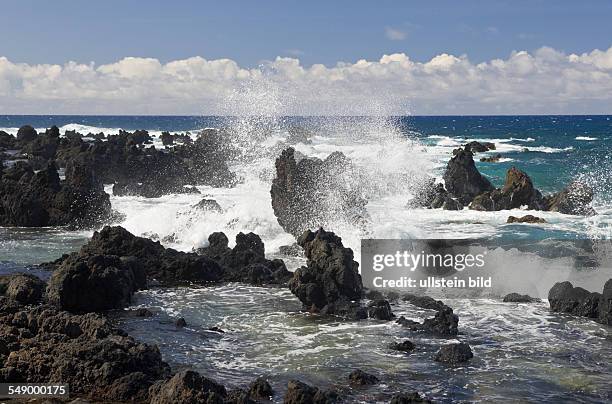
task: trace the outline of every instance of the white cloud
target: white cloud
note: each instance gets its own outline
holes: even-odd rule
[[[341,62],[332,67],[319,64],[306,67],[297,58],[279,57],[257,68],[243,68],[231,59],[208,60],[198,57],[164,63],[151,58],[126,58],[111,64],[101,65],[68,62],[63,65],[15,63],[0,56],[0,114],[289,114],[469,114],[612,113],[612,49],[568,55],[546,46],[532,53],[524,51],[513,52],[509,57],[475,64],[466,56],[440,54],[425,62],[414,61],[403,53],[384,55],[378,60],[360,60],[354,63]]]
[[[390,40],[398,41],[406,39],[407,35],[407,33],[401,30],[394,28],[390,27],[386,27],[385,30],[385,36]]]

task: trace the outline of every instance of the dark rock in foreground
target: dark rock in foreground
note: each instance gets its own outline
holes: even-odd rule
[[[84,255],[72,254],[54,271],[49,281],[47,289],[47,301],[63,310],[74,312],[92,312],[123,308],[130,304],[133,293],[138,290],[146,287],[146,279],[145,270],[135,257],[121,257],[110,255]]]
[[[496,150],[496,146],[494,143],[490,142],[484,142],[472,141],[464,145],[464,149],[473,153],[485,152],[488,151],[492,150]]]
[[[340,221],[361,226],[367,221],[367,213],[365,207],[368,201],[361,193],[361,189],[354,184],[354,169],[349,159],[340,152],[335,152],[331,154],[324,160],[304,158],[298,161],[294,148],[286,148],[276,160],[276,175],[271,188],[272,207],[279,223],[283,229],[297,238],[307,229],[326,227],[329,223]]]
[[[468,204],[478,195],[490,191],[494,189],[491,183],[484,177],[480,174],[475,165],[472,152],[460,148],[454,151],[454,155],[448,163],[446,170],[443,176],[446,188],[451,197],[457,198],[464,206]]]
[[[339,401],[338,395],[332,391],[324,391],[296,380],[289,381],[287,390],[283,402],[285,404],[332,404]]]
[[[0,294],[4,294],[7,298],[12,299],[22,304],[35,304],[40,302],[44,294],[46,286],[45,282],[35,276],[28,274],[15,274],[0,277]]]
[[[603,293],[590,292],[580,287],[575,287],[568,281],[557,283],[550,290],[548,296],[551,311],[566,313],[578,316],[591,318],[602,324],[608,325],[612,325],[612,279],[610,279],[604,284]]]
[[[272,388],[268,381],[261,377],[258,378],[249,385],[248,394],[250,398],[257,400],[270,400],[274,393]]]
[[[351,385],[355,386],[374,385],[379,383],[379,379],[375,376],[371,374],[365,372],[359,369],[356,369],[349,374],[349,381]]]
[[[149,399],[151,404],[163,404],[186,403],[192,404],[205,403],[223,403],[227,393],[225,387],[193,371],[187,370],[176,374],[170,380],[163,382],[159,382],[152,386],[149,391]]]
[[[509,216],[507,220],[507,223],[537,223],[535,224],[548,223],[545,219],[531,215],[526,215],[521,217]]]
[[[451,344],[442,346],[436,354],[434,359],[435,361],[454,365],[455,364],[464,363],[473,358],[473,354],[470,346],[466,343],[459,343],[457,344]]]
[[[307,260],[307,266],[296,270],[289,284],[290,291],[297,296],[303,304],[305,309],[315,312],[338,315],[351,318],[367,318],[366,310],[358,305],[363,291],[362,281],[358,271],[358,263],[353,260],[353,253],[351,249],[343,247],[341,238],[320,228],[317,232],[307,231],[299,238],[298,242],[304,249]]]
[[[367,305],[368,317],[371,318],[388,321],[393,319],[395,317],[390,306],[389,302],[386,300],[378,300],[371,302]]]
[[[511,294],[507,294],[503,299],[503,302],[527,303],[534,303],[541,302],[541,299],[537,298],[534,298],[527,295],[523,295],[516,293],[509,293]]]
[[[170,368],[162,359],[157,347],[139,343],[112,326],[108,320],[96,314],[74,315],[46,306],[39,306],[27,309],[9,304],[4,298],[0,298],[0,339],[8,350],[0,349],[0,383],[41,383],[62,382],[70,385],[71,396],[88,398],[97,401],[113,402],[134,401],[147,401],[149,387],[158,380],[169,376]]]

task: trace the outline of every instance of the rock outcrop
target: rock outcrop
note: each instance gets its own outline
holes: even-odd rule
[[[466,343],[460,343],[450,344],[442,346],[436,354],[434,358],[435,361],[444,363],[454,365],[466,362],[473,358],[473,354],[470,346]]]
[[[331,154],[324,160],[309,158],[298,159],[294,148],[286,148],[276,160],[276,175],[271,188],[272,207],[279,223],[283,229],[297,238],[306,230],[325,226],[332,222],[342,221],[362,227],[367,220],[367,213],[365,209],[367,202],[366,198],[361,194],[360,188],[353,184],[353,168],[349,159],[340,152],[335,152]]]
[[[523,295],[516,293],[509,293],[511,294],[507,294],[503,299],[503,302],[525,303],[534,303],[541,302],[541,299],[537,298],[530,297],[529,295]]]
[[[18,162],[10,168],[0,171],[0,225],[7,226],[39,227],[50,226],[71,226],[77,228],[90,228],[98,225],[107,220],[111,214],[110,198],[104,191],[102,183],[96,178],[90,165],[73,162],[66,170],[66,179],[62,181],[59,176],[56,165],[51,161],[44,170],[35,173],[31,166],[24,162]]]
[[[501,189],[497,189],[482,193],[475,197],[469,207],[474,210],[491,211],[518,209],[525,206],[529,209],[534,210],[543,210],[545,206],[544,200],[541,193],[534,187],[530,178],[527,174],[513,167],[507,171],[505,183]]]
[[[297,296],[303,304],[305,309],[315,312],[338,315],[351,318],[367,318],[367,311],[359,305],[363,290],[362,281],[358,271],[358,263],[353,260],[353,253],[351,249],[343,246],[341,239],[333,233],[320,229],[315,232],[308,230],[298,239],[298,244],[304,248],[307,265],[296,270],[289,284],[290,291]]]
[[[509,216],[506,223],[526,223],[537,224],[548,223],[545,219],[531,215],[526,215],[521,217]]]
[[[464,206],[468,204],[478,195],[490,191],[494,189],[493,185],[484,177],[480,173],[476,167],[473,159],[473,155],[471,151],[459,148],[453,151],[454,155],[448,163],[443,177],[446,189],[451,197],[457,198]]]
[[[603,293],[594,292],[590,292],[583,288],[579,287],[575,287],[568,281],[557,283],[550,290],[548,296],[551,311],[565,313],[590,318],[600,323],[608,325],[612,325],[612,279],[610,279],[604,284]]]
[[[421,323],[407,319],[402,315],[396,322],[402,326],[414,331],[420,331],[430,333],[442,337],[450,337],[458,335],[458,325],[459,319],[457,315],[455,315],[450,307],[446,306],[438,311],[433,318],[427,318]]]
[[[359,369],[356,369],[350,373],[348,378],[349,382],[352,386],[357,386],[374,385],[379,383],[381,381],[376,376],[365,372]]]
[[[224,403],[227,393],[226,388],[220,384],[191,370],[187,370],[178,373],[168,380],[164,382],[159,382],[152,386],[149,391],[149,403],[154,404],[165,404],[184,403],[188,404],[211,403]]]
[[[288,385],[283,402],[285,404],[332,404],[339,401],[338,395],[332,391],[325,391],[315,387],[306,384],[297,380],[290,380]]]
[[[44,281],[34,275],[18,273],[12,275],[0,276],[0,294],[3,294],[8,298],[25,305],[39,303],[43,297],[45,291],[46,285]]]
[[[575,181],[570,184],[562,191],[546,198],[545,202],[546,206],[546,210],[557,212],[565,214],[590,216],[596,214],[591,205],[593,198],[593,190],[585,183],[579,181]]]

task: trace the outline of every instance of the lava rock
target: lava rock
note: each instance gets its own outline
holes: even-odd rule
[[[183,328],[187,326],[187,322],[186,321],[182,316],[175,321],[175,326],[178,328]]]
[[[349,374],[349,381],[351,385],[355,386],[374,385],[379,383],[379,379],[375,376],[371,374],[365,372],[359,369],[356,369]]]
[[[419,323],[415,321],[407,319],[402,316],[396,322],[402,326],[414,331],[422,331],[443,337],[447,337],[456,336],[458,333],[458,325],[459,319],[457,315],[455,315],[450,307],[445,306],[445,307],[437,312],[434,317],[425,319],[423,323]]]
[[[28,125],[24,125],[19,128],[16,137],[18,142],[24,144],[31,141],[35,140],[38,135],[37,132],[32,126]]]
[[[324,160],[304,158],[298,161],[294,148],[286,148],[276,160],[276,174],[271,187],[272,206],[278,222],[283,229],[297,238],[306,230],[325,226],[333,222],[343,221],[351,225],[364,226],[368,219],[366,208],[367,200],[355,180],[354,168],[348,158],[340,152],[335,152],[331,154]]]
[[[289,284],[290,291],[298,297],[306,309],[313,311],[344,316],[358,315],[361,319],[365,313],[356,307],[362,295],[363,289],[362,281],[358,271],[358,263],[353,260],[353,250],[344,247],[340,238],[331,232],[327,232],[321,228],[315,232],[308,230],[298,239],[298,244],[304,248],[307,265],[296,270]]]
[[[10,312],[2,305],[3,309],[0,315],[0,340],[9,341],[10,355],[5,356],[0,352],[0,383],[53,383],[59,380],[70,385],[71,396],[106,402],[146,402],[149,388],[155,381],[169,377],[170,368],[162,359],[157,347],[136,342],[111,324],[109,320],[96,314],[75,315],[46,306],[37,306]],[[12,340],[10,332],[21,337]]]
[[[564,190],[549,197],[545,201],[547,210],[565,214],[591,216],[597,214],[591,206],[593,198],[593,190],[585,183],[578,181],[574,181],[565,188]]]
[[[473,153],[484,152],[492,150],[496,150],[496,147],[494,143],[488,142],[483,142],[473,141],[464,145],[464,149]]]
[[[193,206],[193,208],[194,208],[207,211],[211,211],[221,213],[223,212],[223,210],[219,204],[215,200],[211,199],[203,199]]]
[[[272,388],[268,381],[260,377],[253,381],[249,386],[248,392],[248,396],[256,400],[270,400],[274,393]]]
[[[490,162],[492,163],[499,162],[499,161],[502,157],[502,155],[501,154],[497,154],[494,156],[487,157],[483,157],[479,160],[482,162]]]
[[[72,312],[92,312],[123,308],[130,304],[133,293],[137,290],[146,287],[146,278],[143,268],[136,259],[122,259],[116,256],[100,255],[81,256],[75,253],[63,262],[52,274],[47,289],[47,300],[58,308]]]
[[[45,169],[35,173],[33,169],[28,163],[19,162],[0,173],[0,226],[9,226],[38,227],[53,226],[69,226],[77,228],[89,228],[97,226],[109,218],[111,214],[111,208],[109,196],[104,192],[103,186],[93,175],[92,171],[85,165],[72,164],[66,171],[66,179],[61,182],[56,165],[52,162],[47,165]]]
[[[390,306],[389,302],[386,300],[376,300],[369,303],[367,307],[368,315],[369,318],[373,318],[379,320],[384,320],[388,321],[393,319],[395,317]]]
[[[401,296],[401,300],[409,302],[415,306],[426,309],[429,309],[438,311],[443,309],[447,307],[442,301],[433,299],[431,297],[424,295],[404,294]]]
[[[507,171],[505,183],[503,188],[489,191],[476,196],[469,207],[474,210],[491,211],[518,209],[526,205],[528,209],[537,210],[543,210],[545,207],[545,203],[541,193],[534,187],[530,178],[527,174],[516,168],[512,167]]]
[[[555,312],[559,312],[596,319],[599,317],[599,305],[602,295],[596,292],[590,292],[580,287],[574,287],[570,282],[566,281],[557,283],[549,290],[548,298],[551,310]]]
[[[404,352],[409,352],[414,350],[415,346],[412,342],[408,340],[405,340],[401,342],[395,342],[390,345],[389,348],[393,350]]]
[[[516,293],[509,293],[511,294],[507,294],[503,299],[503,302],[527,303],[532,303],[541,302],[541,299],[537,298],[533,298],[527,295],[523,295]]]
[[[332,391],[324,391],[296,380],[290,380],[288,385],[283,402],[285,404],[332,404],[339,401],[338,395]]]
[[[290,245],[286,245],[279,247],[279,254],[292,257],[303,257],[303,248],[296,243],[294,243]]]
[[[507,223],[548,223],[545,219],[531,215],[526,215],[521,217],[509,216],[507,220]]]
[[[0,279],[0,289],[4,290],[4,295],[9,298],[14,300],[22,304],[34,304],[39,302],[42,298],[46,287],[46,283],[36,276],[28,274],[17,274],[4,277],[4,279]]]
[[[494,188],[488,180],[480,174],[475,165],[471,151],[459,148],[454,151],[454,155],[448,163],[443,177],[446,188],[450,196],[456,198],[463,205],[469,204],[476,196],[485,192],[492,191]]]
[[[442,346],[436,354],[434,359],[435,361],[453,365],[466,362],[474,357],[470,346],[466,343],[456,343]]]
[[[599,311],[598,322],[605,325],[612,325],[612,279],[609,279],[604,286],[602,295],[599,304]]]
[[[189,404],[212,403],[222,403],[227,395],[225,387],[210,379],[190,370],[186,370],[178,373],[166,382],[159,382],[152,386],[149,391],[149,402],[152,404],[167,404],[182,403]]]

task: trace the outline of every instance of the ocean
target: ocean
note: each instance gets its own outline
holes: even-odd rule
[[[354,180],[362,194],[368,199],[369,227],[357,229],[340,222],[329,228],[341,236],[345,245],[354,249],[358,261],[361,238],[476,238],[530,241],[594,239],[612,240],[612,116],[487,116],[311,117],[83,116],[0,116],[0,130],[15,134],[21,125],[29,124],[40,130],[56,124],[61,130],[113,134],[123,130],[146,129],[156,138],[164,131],[193,133],[207,127],[230,128],[228,139],[242,151],[230,167],[241,181],[233,188],[199,187],[202,194],[169,195],[153,199],[111,196],[112,206],[126,217],[119,224],[136,235],[168,236],[165,246],[187,251],[206,245],[209,233],[223,230],[231,241],[238,232],[255,232],[263,238],[267,254],[285,259],[290,271],[303,264],[303,260],[278,255],[278,247],[295,242],[278,224],[271,207],[270,186],[275,174],[274,161],[282,149],[288,127],[297,125],[313,132],[312,142],[294,146],[302,154],[322,158],[339,149],[360,168]],[[322,386],[334,386],[347,369],[357,367],[392,376],[393,381],[366,392],[351,392],[354,401],[368,401],[373,393],[383,395],[406,387],[427,392],[432,399],[442,402],[471,401],[494,402],[505,396],[516,400],[600,402],[611,398],[612,350],[609,328],[588,320],[549,313],[547,301],[536,304],[506,304],[495,298],[457,299],[447,302],[460,317],[460,339],[470,341],[476,358],[461,368],[444,368],[430,360],[441,341],[421,335],[412,339],[420,348],[407,359],[383,347],[405,336],[396,324],[371,321],[354,323],[318,318],[299,312],[299,302],[288,290],[231,284],[204,288],[165,288],[137,292],[135,306],[151,308],[159,314],[152,318],[118,318],[125,330],[142,341],[157,343],[172,368],[193,367],[232,385],[241,385],[262,374],[271,376],[274,388],[295,377]],[[527,173],[543,194],[558,192],[575,178],[587,183],[596,191],[593,206],[598,215],[585,217],[548,212],[534,213],[548,221],[543,225],[506,224],[507,216],[528,213],[512,211],[482,212],[469,210],[451,211],[406,208],[418,178],[424,173],[440,178],[453,149],[472,140],[494,142],[497,150],[476,154],[477,168],[497,186],[503,185],[506,170],[514,165]],[[0,228],[0,273],[26,269],[40,273],[34,266],[78,249],[93,232],[50,228],[40,229]],[[504,250],[505,266],[498,269],[504,280],[495,293],[521,292],[544,298],[554,282],[567,279],[590,290],[600,290],[610,273],[591,272],[555,273],[555,258]],[[422,320],[428,313],[400,301],[392,307],[397,315]],[[224,212],[202,211],[191,207],[204,197],[217,200]],[[190,326],[178,333],[171,319],[185,316]],[[231,331],[221,335],[201,331],[213,326]],[[479,158],[499,154],[499,162],[479,162]]]

